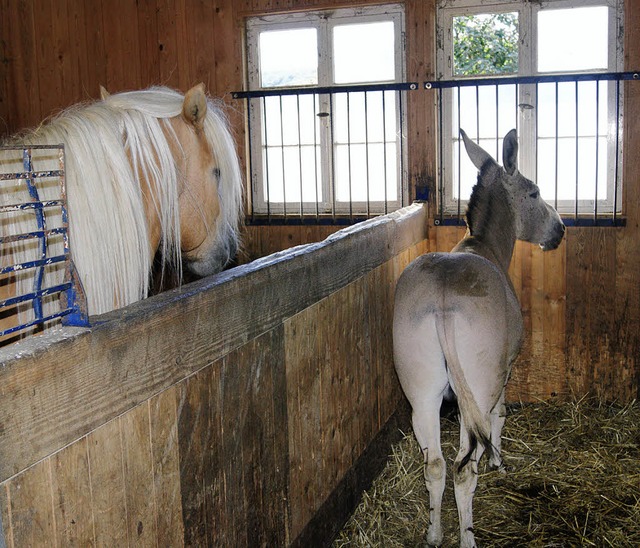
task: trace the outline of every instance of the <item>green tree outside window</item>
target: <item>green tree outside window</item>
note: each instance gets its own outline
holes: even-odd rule
[[[453,52],[454,62],[453,73],[457,76],[472,76],[494,74],[512,74],[518,72],[518,13],[497,13],[493,14],[479,14],[453,17]]]

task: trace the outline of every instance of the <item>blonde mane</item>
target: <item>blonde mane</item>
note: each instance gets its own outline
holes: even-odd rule
[[[149,290],[152,256],[140,182],[142,177],[147,180],[161,224],[161,250],[164,260],[173,263],[180,273],[180,227],[178,197],[178,183],[181,178],[170,144],[171,139],[175,150],[183,153],[169,119],[181,115],[184,98],[182,94],[163,86],[145,90],[112,95],[102,101],[71,107],[34,130],[12,138],[6,144],[64,144],[71,251],[87,296],[89,314],[100,314],[145,298]],[[241,203],[241,177],[234,143],[221,109],[209,98],[205,132],[223,177],[219,184],[220,212],[217,222],[218,243],[229,253],[233,247],[228,240],[237,236]],[[3,192],[2,202],[6,204],[21,202],[16,195],[25,186],[16,184],[15,192]],[[19,163],[2,153],[0,164],[5,171],[8,164]],[[26,244],[21,252],[28,260],[33,252]],[[44,188],[42,199],[51,199],[53,190]],[[15,263],[21,259],[13,251]]]

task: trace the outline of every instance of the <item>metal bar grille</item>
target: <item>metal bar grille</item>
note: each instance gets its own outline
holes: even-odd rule
[[[406,158],[404,108],[404,91],[419,89],[415,83],[298,88],[282,88],[233,93],[233,98],[244,99],[248,115],[249,146],[248,157],[251,185],[251,199],[248,219],[251,224],[350,224],[397,209],[406,203]]]
[[[6,323],[0,329],[0,337],[5,340],[10,335],[27,332],[55,321],[61,321],[65,325],[88,325],[85,302],[81,286],[72,263],[69,242],[63,145],[53,146],[34,145],[26,147],[0,147],[4,165],[15,166],[21,162],[23,170],[0,174],[0,189],[5,196],[25,196],[25,202],[0,204],[0,244],[1,252],[0,275],[3,279],[4,295],[0,302],[0,312]],[[34,153],[38,158],[47,157],[47,162],[57,163],[56,169],[44,170],[34,170]],[[42,198],[42,188],[57,189],[58,197],[46,199]],[[49,268],[58,264],[60,281],[49,280]],[[18,277],[24,279],[26,283],[17,284]],[[21,251],[28,248],[30,252]]]
[[[517,77],[481,78],[424,82],[425,90],[436,90],[439,107],[438,185],[439,195],[437,223],[463,224],[462,214],[467,198],[461,184],[476,179],[464,173],[462,165],[465,159],[459,136],[460,127],[473,129],[475,139],[487,148],[494,141],[496,159],[502,138],[499,129],[503,121],[502,116],[512,108],[513,127],[517,127],[520,135],[529,134],[532,155],[526,175],[535,180],[541,188],[544,197],[558,209],[567,225],[594,226],[614,226],[625,223],[620,216],[621,174],[622,95],[621,82],[640,80],[639,72],[610,73],[571,74]],[[481,120],[481,111],[487,104],[480,96],[488,93],[491,86],[495,89],[495,120],[489,123]],[[499,92],[510,87],[515,90],[513,107],[504,104]],[[536,96],[532,105],[521,99],[528,94]],[[571,167],[567,168],[567,157],[572,159]]]

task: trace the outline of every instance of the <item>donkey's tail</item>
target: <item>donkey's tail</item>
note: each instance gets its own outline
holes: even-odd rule
[[[469,461],[479,443],[483,446],[489,458],[493,457],[496,450],[490,439],[491,433],[489,417],[482,413],[464,375],[456,348],[456,342],[454,318],[448,314],[438,314],[436,325],[439,341],[446,360],[448,375],[453,390],[456,395],[460,413],[469,432],[470,440],[470,447],[468,452],[461,461],[458,470],[462,469]]]

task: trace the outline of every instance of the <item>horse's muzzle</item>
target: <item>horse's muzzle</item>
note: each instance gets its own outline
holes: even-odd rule
[[[540,243],[540,247],[541,247],[543,251],[548,251],[556,249],[561,243],[565,233],[566,229],[565,225],[560,222],[556,226],[553,232],[550,236],[546,241]]]

